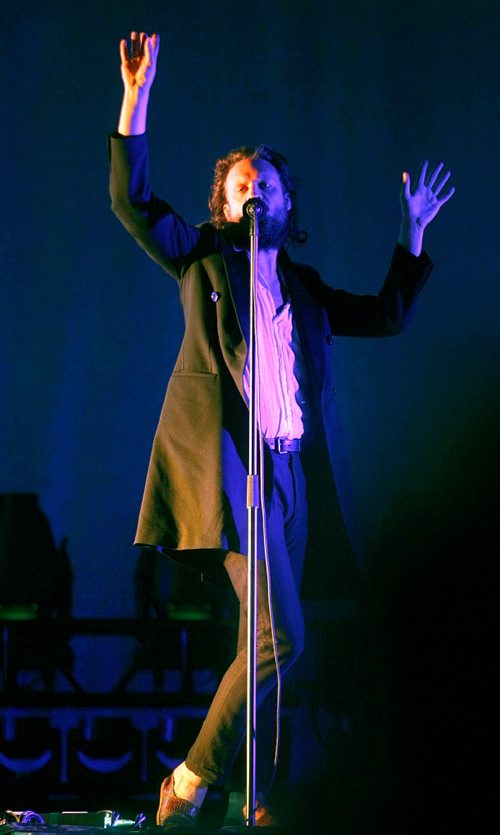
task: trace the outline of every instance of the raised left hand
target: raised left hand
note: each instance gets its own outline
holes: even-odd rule
[[[442,162],[428,175],[428,162],[424,161],[421,166],[416,185],[412,194],[410,176],[408,172],[404,172],[400,198],[403,214],[403,219],[407,219],[410,224],[416,224],[423,230],[434,218],[445,203],[451,198],[455,191],[454,186],[441,195],[444,187],[451,175],[449,171],[443,171],[444,166]]]
[[[443,171],[444,166],[441,162],[428,174],[428,162],[424,161],[421,166],[415,187],[412,192],[410,176],[408,172],[404,172],[400,196],[402,212],[402,220],[400,238],[400,242],[418,256],[421,250],[423,233],[428,224],[433,220],[443,206],[453,195],[455,191],[454,186],[443,192],[443,190],[451,175],[449,171]]]

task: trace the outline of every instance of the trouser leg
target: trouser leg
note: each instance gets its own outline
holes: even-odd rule
[[[299,595],[306,536],[306,506],[302,471],[298,457],[289,455],[280,457],[275,463],[275,471],[273,497],[268,512],[268,526],[271,591],[278,654],[281,672],[285,673],[302,652],[304,640],[304,628]],[[225,566],[240,604],[240,627],[237,654],[220,683],[200,732],[186,759],[187,767],[209,783],[223,783],[229,774],[244,737],[246,720],[247,666],[246,637],[247,590],[247,557],[230,551],[226,556]],[[257,576],[258,611],[257,618],[257,705],[260,705],[276,684],[276,671],[273,640],[268,603],[268,586],[264,560],[259,558]]]

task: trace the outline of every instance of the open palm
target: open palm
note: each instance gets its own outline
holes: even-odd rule
[[[403,183],[400,195],[403,217],[411,226],[418,226],[423,230],[434,218],[442,207],[454,194],[455,189],[451,188],[442,193],[444,187],[450,176],[450,171],[443,172],[443,162],[436,166],[432,172],[428,175],[428,162],[424,161],[421,166],[416,185],[412,193],[410,177],[406,171],[403,177]]]
[[[149,37],[144,33],[132,32],[130,49],[126,40],[120,41],[121,73],[124,85],[126,89],[150,87],[154,79],[160,40],[156,33]]]

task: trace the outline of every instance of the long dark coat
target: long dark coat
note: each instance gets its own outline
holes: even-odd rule
[[[234,526],[233,509],[246,498],[248,411],[241,382],[247,356],[249,263],[247,254],[233,247],[228,236],[207,223],[198,227],[185,223],[168,204],[153,196],[148,182],[148,153],[145,135],[125,138],[114,134],[109,140],[111,167],[110,189],[113,212],[148,255],[178,281],[185,320],[185,334],[168,386],[153,445],[136,535],[136,544],[149,545],[186,558],[207,572],[207,554],[216,555],[226,548],[246,553],[246,541]],[[313,268],[293,263],[282,250],[278,261],[287,285],[307,372],[303,461],[307,479],[310,526],[309,551],[324,555],[319,560],[322,574],[329,562],[345,558],[350,549],[342,520],[353,535],[353,522],[339,427],[335,407],[332,374],[331,347],[334,335],[369,337],[399,334],[411,318],[417,297],[433,266],[424,253],[418,259],[397,245],[385,281],[378,295],[357,295],[326,286]],[[272,456],[268,456],[266,477],[271,474]]]

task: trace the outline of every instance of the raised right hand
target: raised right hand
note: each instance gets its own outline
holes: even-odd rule
[[[150,37],[145,33],[132,32],[130,50],[125,39],[120,40],[121,74],[126,92],[140,89],[149,91],[155,76],[157,59],[160,43],[160,38],[158,34],[154,34]]]

